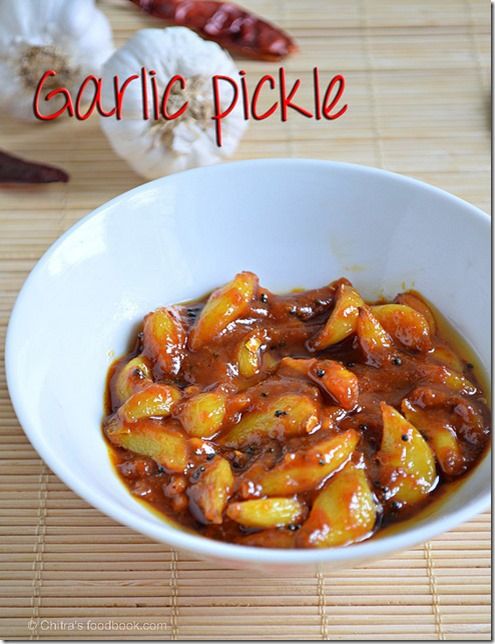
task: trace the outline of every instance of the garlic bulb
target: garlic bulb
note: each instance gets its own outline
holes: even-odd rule
[[[99,75],[102,64],[111,55],[113,48],[111,28],[106,17],[95,5],[94,0],[0,0],[0,106],[20,118],[35,120],[33,109],[33,99],[37,85],[44,72],[51,69],[57,72],[44,86],[43,98],[49,90],[63,86],[75,93],[87,74]],[[50,101],[50,112],[63,105],[63,98],[59,96]]]
[[[115,104],[113,81],[116,74],[121,81],[143,69],[156,72],[155,78],[161,99],[167,83],[176,75],[181,75],[186,81],[184,88],[174,84],[168,103],[169,114],[175,112],[188,100],[188,109],[176,120],[153,117],[152,96],[149,90],[147,101],[151,118],[143,118],[143,93],[141,82],[130,83],[126,89],[121,120],[102,117],[100,123],[115,152],[127,161],[136,172],[147,178],[154,178],[193,167],[212,164],[228,157],[233,153],[247,125],[239,102],[222,124],[222,147],[217,146],[213,116],[212,76],[217,75],[235,77],[238,73],[231,57],[215,43],[204,40],[186,27],[170,27],[163,29],[144,29],[137,32],[105,63],[103,73],[103,105],[110,107]],[[232,102],[233,90],[226,85],[219,91],[219,106],[225,110]]]

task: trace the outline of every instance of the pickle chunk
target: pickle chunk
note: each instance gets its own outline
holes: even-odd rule
[[[361,297],[352,286],[345,284],[341,284],[337,291],[335,305],[324,327],[315,337],[310,339],[307,344],[308,349],[312,351],[320,351],[347,338],[355,332],[356,328],[359,307],[364,306],[364,302]]]
[[[316,360],[315,358],[306,359],[302,358],[293,358],[289,356],[284,356],[279,362],[277,371],[280,375],[292,377],[308,377],[311,366],[315,364]]]
[[[449,476],[456,476],[462,473],[465,468],[465,460],[454,427],[444,420],[442,410],[431,409],[427,411],[416,408],[411,402],[405,399],[401,404],[401,408],[406,420],[414,425],[427,439],[443,472]]]
[[[427,321],[432,335],[436,333],[437,327],[434,314],[430,308],[426,303],[419,295],[412,292],[405,292],[397,295],[394,301],[399,304],[403,304],[412,308],[422,315]]]
[[[461,373],[464,369],[464,364],[462,360],[454,351],[444,344],[437,343],[434,347],[431,353],[432,357],[438,362],[452,370]]]
[[[372,306],[371,311],[374,316],[390,336],[404,346],[408,348],[423,352],[429,351],[432,347],[430,326],[426,318],[420,313],[409,306],[402,304],[383,304],[385,305]]]
[[[177,307],[163,307],[156,310],[146,316],[143,329],[144,352],[156,361],[163,372],[167,375],[177,375],[180,371],[186,339],[186,334],[179,315],[179,311]]]
[[[257,499],[235,503],[231,503],[228,507],[226,512],[228,517],[246,527],[262,529],[281,527],[295,523],[301,518],[304,512],[305,506],[295,498],[277,498]]]
[[[294,548],[295,534],[292,530],[288,529],[273,528],[255,532],[238,538],[236,542],[247,546],[284,549]]]
[[[361,347],[368,360],[371,364],[380,365],[392,357],[393,349],[393,343],[390,336],[373,315],[368,307],[363,307],[359,309],[358,318],[356,329]]]
[[[187,464],[189,450],[187,442],[177,423],[171,420],[164,423],[150,419],[143,419],[133,427],[126,426],[115,416],[105,427],[105,432],[108,438],[114,445],[153,459],[160,465],[173,472],[182,472]]]
[[[376,522],[377,508],[365,472],[350,462],[342,471],[334,475],[316,498],[308,518],[296,535],[296,545],[300,547],[331,547],[347,545],[363,539],[370,535]]]
[[[255,296],[258,284],[257,276],[249,272],[241,272],[230,282],[221,288],[216,290],[211,294],[190,334],[189,343],[190,349],[194,351],[199,349],[222,332],[229,324],[247,312],[252,301]]]
[[[209,438],[218,432],[222,425],[226,412],[226,396],[219,392],[205,392],[195,396],[186,402],[180,415],[180,419],[187,432],[192,436],[204,438]]]
[[[262,349],[266,346],[267,332],[261,328],[249,334],[246,338],[243,339],[238,350],[237,361],[240,375],[246,378],[250,378],[256,375],[260,372],[262,360]]]
[[[313,432],[319,425],[318,406],[307,396],[296,394],[285,394],[280,396],[263,410],[245,414],[237,424],[218,440],[221,445],[237,448],[249,442],[255,442],[261,439],[274,438],[282,439],[285,437]]]
[[[401,504],[412,505],[422,500],[433,488],[437,480],[434,455],[419,431],[396,410],[382,401],[381,406],[383,422],[383,431],[381,449],[378,455],[380,466],[380,483],[386,489],[385,496],[386,500],[393,500]]]
[[[122,406],[119,411],[124,421],[131,423],[135,422],[143,418],[152,417],[166,417],[170,415],[173,406],[181,397],[180,391],[176,388],[170,385],[151,384],[132,395]]]
[[[139,355],[128,362],[121,367],[115,377],[114,382],[114,390],[121,405],[124,402],[136,391],[152,383],[151,370],[147,360],[144,356]]]
[[[310,366],[309,370],[309,374],[312,379],[337,402],[338,405],[347,411],[352,410],[358,404],[359,392],[359,388],[358,379],[356,375],[344,367],[341,363],[331,360],[320,360]]]
[[[434,383],[444,385],[453,391],[461,394],[474,395],[477,391],[477,387],[460,373],[454,371],[443,365],[431,364],[424,364],[422,369],[428,381]]]
[[[350,429],[327,440],[321,442],[306,450],[286,454],[281,463],[266,472],[255,465],[252,470],[247,472],[244,478],[245,485],[243,487],[247,490],[253,489],[258,490],[264,495],[273,496],[305,492],[314,488],[339,468],[350,458],[356,447],[360,437],[355,430]]]
[[[189,487],[187,493],[189,497],[191,510],[196,517],[204,523],[221,524],[223,519],[223,513],[229,498],[232,493],[234,483],[234,479],[229,461],[217,455],[211,463],[205,466],[205,470],[200,476],[198,482]]]

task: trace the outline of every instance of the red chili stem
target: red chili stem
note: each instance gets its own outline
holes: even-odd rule
[[[61,169],[51,166],[28,161],[4,152],[0,151],[0,183],[33,183],[35,184],[57,182],[67,182],[69,179],[69,175]]]
[[[135,4],[151,15],[194,30],[207,39],[215,41],[226,49],[250,57],[263,60],[277,61],[298,50],[297,46],[291,37],[284,31],[233,3],[213,0],[130,0]]]

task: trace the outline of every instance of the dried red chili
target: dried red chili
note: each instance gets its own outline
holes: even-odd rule
[[[67,182],[69,179],[69,175],[61,169],[48,165],[27,161],[7,153],[0,151],[0,183],[38,183]]]
[[[205,38],[216,41],[224,48],[243,55],[262,60],[279,60],[296,51],[297,46],[290,36],[282,30],[268,22],[245,10],[233,3],[208,0],[131,0],[135,4],[148,13],[156,17],[165,19],[175,24],[188,27],[196,31]]]

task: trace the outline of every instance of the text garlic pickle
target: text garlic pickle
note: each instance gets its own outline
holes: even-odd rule
[[[334,121],[344,115],[348,106],[342,102],[345,86],[345,77],[337,73],[323,86],[318,67],[313,68],[313,88],[311,104],[302,104],[297,95],[302,83],[301,79],[289,82],[285,68],[279,67],[277,74],[264,74],[250,89],[246,72],[241,70],[237,79],[224,75],[213,75],[211,81],[211,119],[215,121],[216,141],[218,146],[222,146],[222,121],[229,116],[238,102],[242,105],[244,120],[260,121],[278,115],[282,122],[287,121],[291,112],[310,119]],[[101,117],[122,119],[125,108],[125,93],[131,84],[140,83],[142,99],[142,115],[144,120],[178,120],[187,112],[189,105],[186,99],[177,107],[176,90],[183,91],[187,86],[187,79],[178,74],[172,76],[164,88],[159,88],[155,77],[157,72],[144,68],[122,80],[117,76],[113,76],[114,104],[104,106],[102,99],[102,79],[93,75],[88,75],[81,84],[75,96],[64,86],[57,87],[57,71],[48,69],[39,80],[34,97],[33,108],[36,118],[42,120],[53,120],[65,114],[80,120],[86,120],[96,111]],[[41,101],[49,102],[61,98],[64,102],[56,111],[46,112],[40,108]],[[273,98],[268,107],[261,108],[259,104],[263,94]],[[228,104],[223,106],[221,98],[224,93],[230,98]]]

